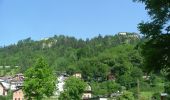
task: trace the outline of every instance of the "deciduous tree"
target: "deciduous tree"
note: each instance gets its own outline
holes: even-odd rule
[[[143,49],[142,53],[145,58],[145,64],[148,70],[154,70],[158,71],[158,70],[166,68],[166,69],[170,67],[170,22],[169,24],[170,18],[170,0],[132,0],[135,1],[140,2],[145,4],[145,8],[148,12],[149,16],[150,16],[151,20],[147,22],[141,22],[138,27],[141,33],[145,36],[147,40],[146,41],[142,47]],[[170,69],[167,71],[170,72]],[[169,75],[170,77],[170,74]]]
[[[25,96],[30,100],[32,100],[34,97],[36,100],[40,100],[42,99],[44,95],[49,97],[49,96],[53,95],[54,90],[56,89],[55,85],[56,79],[54,74],[50,67],[49,67],[43,58],[39,58],[34,66],[33,66],[26,70],[25,74],[24,74],[25,76],[24,85],[23,89],[25,93]]]
[[[64,86],[64,92],[62,93],[61,94],[59,98],[59,100],[81,100],[82,96],[83,93],[87,85],[84,81],[78,78],[74,77],[71,77],[67,79]]]

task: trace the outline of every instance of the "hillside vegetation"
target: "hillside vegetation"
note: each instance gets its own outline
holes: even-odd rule
[[[69,68],[69,66],[73,65],[74,66],[79,62],[87,58],[87,59],[96,57],[110,49],[116,47],[120,45],[128,44],[132,46],[133,46],[138,43],[140,39],[135,37],[136,38],[121,35],[109,36],[102,37],[101,35],[98,36],[91,39],[81,40],[83,39],[77,39],[73,37],[64,36],[60,35],[61,36],[55,36],[50,38],[46,38],[39,41],[35,41],[30,38],[18,41],[18,43],[0,48],[0,66],[3,67],[7,66],[11,68],[17,66],[21,67],[20,71],[22,72],[24,71],[36,61],[34,60],[38,57],[43,56],[53,68],[57,69],[57,71],[64,71]]]
[[[6,75],[11,75],[20,72],[25,72],[28,68],[28,67],[33,65],[33,64],[37,58],[43,56],[56,73],[57,74],[66,73],[70,75],[76,72],[81,72],[84,80],[89,83],[92,87],[93,94],[94,96],[101,95],[109,95],[113,93],[117,93],[119,91],[124,91],[128,90],[127,92],[131,94],[131,92],[136,99],[138,97],[137,92],[137,84],[140,84],[140,91],[144,94],[151,94],[147,97],[149,97],[156,92],[160,92],[163,91],[163,86],[157,86],[157,84],[162,84],[163,80],[161,76],[157,74],[150,74],[151,79],[147,80],[142,78],[145,74],[143,63],[143,58],[140,53],[140,45],[143,40],[138,34],[134,33],[129,33],[125,34],[117,34],[113,36],[104,36],[104,37],[100,35],[91,39],[81,40],[83,39],[78,39],[71,37],[61,35],[43,39],[38,41],[35,41],[30,38],[18,41],[18,43],[0,48],[0,56],[1,76]],[[136,81],[139,80],[139,83]]]

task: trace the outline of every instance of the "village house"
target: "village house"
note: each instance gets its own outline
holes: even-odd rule
[[[4,82],[4,80],[0,79],[0,82]]]
[[[82,96],[82,99],[85,100],[90,100],[88,99],[92,98],[92,90],[90,85],[87,85],[87,86]],[[72,75],[75,76],[73,77],[80,78],[81,80],[82,76],[80,72],[77,72]]]
[[[8,89],[13,90],[19,89],[17,88],[23,86],[24,76],[22,73],[18,73],[20,74],[16,74],[14,77],[10,76],[6,76],[0,77],[0,82],[4,84],[4,83],[7,84],[8,84]]]
[[[24,100],[24,94],[21,88],[16,89],[18,90],[13,91],[13,100]]]
[[[59,75],[58,79],[57,77],[58,83],[56,85],[58,89],[55,94],[55,95],[59,96],[62,91],[63,93],[64,89],[65,80],[67,80],[68,76],[69,75],[64,74],[60,74],[62,75]],[[85,90],[82,96],[82,99],[85,100],[90,100],[88,99],[92,98],[92,92],[91,87],[92,86],[88,85]],[[80,72],[76,72],[76,73],[71,76],[73,76],[77,78],[82,78],[82,76]]]
[[[3,82],[1,81],[5,82],[10,83],[10,82],[12,79],[12,77],[10,76],[2,76],[4,77],[0,77],[0,81]]]
[[[24,75],[21,73],[17,74],[12,78],[19,81],[23,81],[24,79]]]
[[[1,96],[5,96],[9,94],[7,94],[8,92],[8,90],[12,90],[13,92],[13,100],[24,100],[24,96],[23,92],[21,88],[23,86],[24,76],[22,73],[18,73],[20,74],[16,74],[14,77],[10,76],[6,76],[0,77],[0,94]]]
[[[10,82],[10,89],[12,90],[14,90],[19,89],[17,88],[23,86],[24,76],[22,73],[18,73],[20,74],[16,74],[12,79]]]
[[[145,80],[149,80],[150,78],[150,76],[145,73],[146,74],[141,77]]]
[[[107,80],[115,80],[116,79],[115,74],[110,72],[107,76]]]
[[[94,97],[90,99],[87,100],[110,100],[107,96],[103,95],[99,95],[99,96]],[[111,99],[114,100],[118,100],[116,99]]]
[[[65,81],[68,77],[69,76],[65,73],[63,73],[60,75],[59,76],[57,79],[58,83],[56,84],[57,90],[55,93],[55,95],[59,96],[62,91],[64,91],[64,87]]]
[[[9,86],[9,84],[5,82],[0,82],[0,96],[6,96],[8,92]]]
[[[80,72],[77,72],[72,75],[77,78],[82,78],[82,76]]]
[[[14,90],[19,89],[17,88],[23,86],[23,81],[12,80],[10,83],[10,89],[12,90]]]
[[[85,90],[82,96],[82,99],[85,100],[90,100],[88,99],[92,98],[92,92],[91,87],[92,86],[88,85]]]
[[[104,97],[99,97],[98,100],[108,100],[108,98]]]

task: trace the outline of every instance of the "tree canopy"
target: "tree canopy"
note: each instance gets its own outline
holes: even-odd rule
[[[34,63],[37,57],[42,56],[46,59],[49,64],[49,68],[53,70],[57,75],[61,75],[62,73],[66,73],[70,76],[76,72],[82,73],[82,78],[84,81],[89,83],[92,88],[94,96],[109,94],[111,94],[121,90],[121,86],[128,90],[136,87],[136,79],[142,81],[141,79],[143,75],[142,70],[143,72],[143,59],[140,54],[140,48],[135,45],[142,41],[139,35],[135,33],[126,33],[126,35],[117,34],[113,36],[112,35],[108,36],[102,36],[100,35],[91,39],[84,40],[66,36],[55,36],[45,40],[35,41],[30,39],[30,38],[19,41],[17,44],[6,46],[0,49],[0,65],[4,66],[9,65],[13,66],[18,65],[19,67],[19,72],[25,72],[31,75],[33,74],[32,72],[35,66]],[[60,99],[64,98],[64,100],[76,97],[70,97],[70,94],[66,91],[61,94]],[[34,93],[30,92],[30,96],[35,97]],[[8,72],[7,68],[2,70]],[[35,80],[31,80],[33,81],[29,84],[33,84]],[[34,79],[38,82],[38,78]],[[34,67],[28,67],[32,65]],[[32,78],[34,77],[28,76]],[[34,88],[29,88],[32,89]],[[77,91],[76,94],[77,96]]]
[[[83,93],[84,92],[87,85],[84,81],[78,78],[74,77],[69,77],[66,81],[64,87],[64,92],[62,93],[61,94],[59,98],[59,100],[81,100]]]
[[[41,100],[42,99],[44,95],[49,97],[49,96],[53,95],[53,93],[56,88],[55,86],[56,82],[56,78],[53,71],[51,69],[47,64],[43,58],[39,58],[34,66],[29,68],[30,69],[27,69],[24,75],[25,76],[24,85],[23,89],[25,93],[25,95],[29,100],[33,100],[31,99],[34,98],[37,100]]]
[[[145,4],[145,8],[148,12],[149,16],[150,16],[151,20],[147,22],[141,22],[138,27],[138,28],[142,34],[146,37],[147,40],[146,41],[142,46],[142,53],[145,59],[145,65],[149,71],[153,70],[157,71],[161,69],[165,69],[169,72],[170,72],[170,22],[169,24],[170,18],[170,1],[168,0],[133,0],[139,2],[140,2]],[[169,76],[170,74],[168,75]]]

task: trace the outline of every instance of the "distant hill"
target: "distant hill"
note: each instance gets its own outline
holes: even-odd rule
[[[77,39],[73,37],[63,36],[65,35],[56,36],[39,40],[40,41],[35,41],[30,38],[25,39],[18,41],[18,43],[0,48],[0,64],[1,68],[6,68],[2,66],[10,66],[11,69],[15,69],[17,65],[18,66],[20,67],[19,71],[22,72],[26,70],[29,66],[32,66],[35,61],[38,57],[42,56],[46,59],[50,66],[54,68],[57,71],[67,71],[69,68],[69,66],[77,66],[76,64],[80,62],[84,59],[88,59],[96,57],[102,53],[106,52],[105,51],[118,46],[121,45],[126,45],[126,44],[130,45],[134,47],[137,43],[141,41],[141,39],[139,35],[135,33],[127,33],[127,31],[125,35],[125,33],[120,33],[113,36],[104,36],[104,37],[100,35],[91,39],[81,40],[83,39]],[[80,71],[80,68],[76,69]]]

